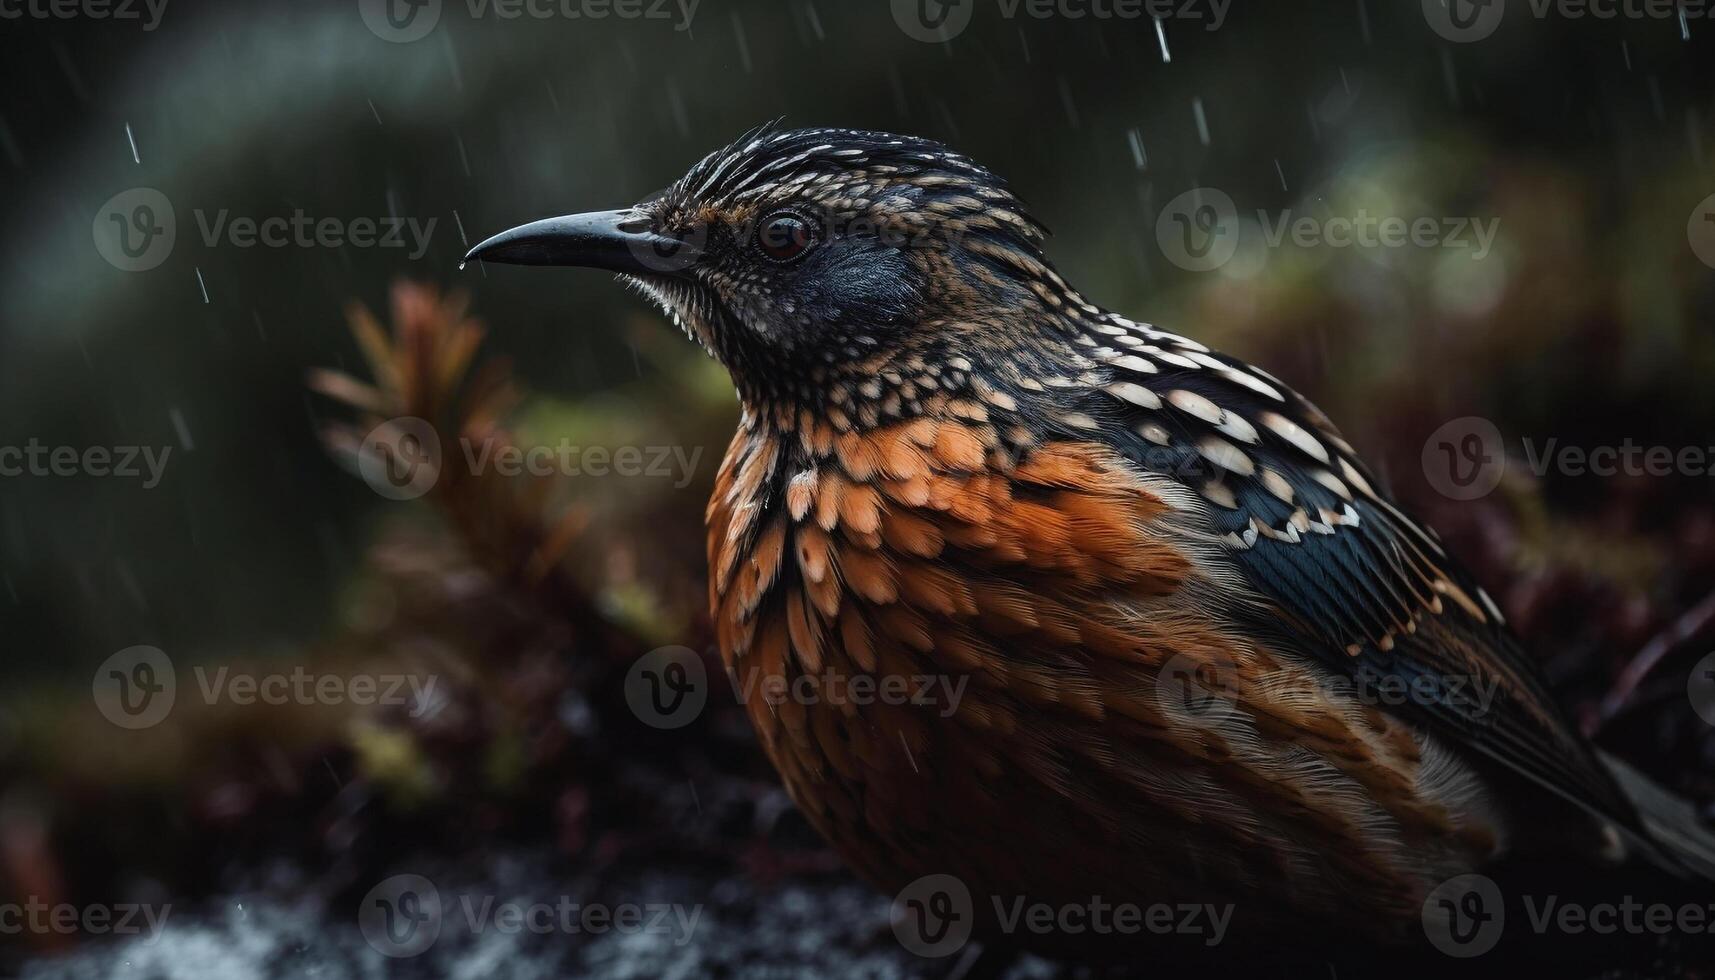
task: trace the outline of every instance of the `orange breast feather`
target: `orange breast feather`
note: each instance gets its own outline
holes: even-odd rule
[[[910,421],[864,434],[746,425],[730,446],[708,510],[711,603],[720,647],[762,741],[795,800],[860,870],[885,887],[956,863],[976,887],[1038,889],[1058,879],[1069,893],[1113,877],[1203,879],[1236,891],[1259,874],[1313,875],[1330,902],[1412,901],[1413,887],[1372,831],[1378,817],[1436,841],[1467,832],[1476,848],[1494,843],[1419,788],[1420,745],[1406,728],[1375,710],[1307,696],[1306,666],[1229,635],[1204,597],[1215,593],[1206,573],[1168,529],[1175,515],[1138,472],[1100,446],[1066,441],[1009,449],[981,418]],[[1195,664],[1218,675],[1240,709],[1222,723],[1195,730],[1164,706],[1156,677],[1169,662]],[[850,678],[903,678],[908,699],[856,696]],[[1029,868],[994,860],[1031,838],[1048,866]],[[1353,787],[1351,807],[1318,800],[1334,779]],[[949,809],[977,824],[948,835]]]

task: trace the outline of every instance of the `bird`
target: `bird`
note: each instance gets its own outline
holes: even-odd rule
[[[856,872],[889,895],[945,874],[969,890],[976,929],[996,933],[1013,896],[1051,907],[1081,902],[1228,903],[1237,927],[1266,944],[1335,936],[1387,948],[1422,942],[1438,887],[1522,857],[1591,870],[1645,865],[1675,879],[1709,882],[1715,847],[1679,801],[1596,750],[1570,721],[1496,603],[1427,528],[1401,509],[1329,418],[1277,376],[1182,335],[1098,306],[1059,274],[1046,252],[1048,232],[1001,177],[936,140],[864,130],[764,125],[703,158],[664,192],[630,207],[534,220],[480,242],[466,261],[602,268],[645,295],[729,372],[743,411],[706,508],[710,608],[721,658],[791,799]],[[946,678],[957,699],[767,697],[785,684],[841,678]]]

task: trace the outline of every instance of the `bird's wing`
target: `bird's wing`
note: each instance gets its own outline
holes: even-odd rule
[[[1395,507],[1322,412],[1274,378],[1189,340],[1112,316],[1092,333],[1094,359],[1107,365],[1087,413],[1124,456],[1150,472],[1177,478],[1206,501],[1212,550],[1230,560],[1257,595],[1258,602],[1235,604],[1234,615],[1253,617],[1257,628],[1276,632],[1370,694],[1377,703],[1405,714],[1602,815],[1631,824],[1631,808],[1554,700],[1492,601],[1428,530]]]

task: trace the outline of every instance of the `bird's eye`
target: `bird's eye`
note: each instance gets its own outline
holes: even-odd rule
[[[790,262],[799,258],[813,247],[819,239],[813,223],[792,212],[780,212],[769,216],[763,221],[759,229],[757,243],[761,251],[769,258],[777,262]]]

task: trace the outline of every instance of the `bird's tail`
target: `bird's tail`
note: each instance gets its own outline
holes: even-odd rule
[[[1706,828],[1692,804],[1664,789],[1653,780],[1622,761],[1606,753],[1600,753],[1601,759],[1634,805],[1655,848],[1643,848],[1651,861],[1678,875],[1693,875],[1715,883],[1715,834]]]

